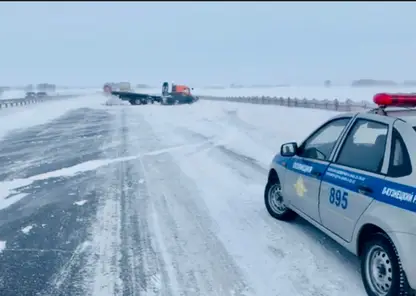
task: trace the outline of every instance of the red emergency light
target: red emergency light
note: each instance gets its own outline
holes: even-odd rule
[[[373,101],[374,103],[379,106],[383,106],[412,107],[416,107],[416,94],[397,94],[383,93],[379,93],[375,95],[374,94]]]

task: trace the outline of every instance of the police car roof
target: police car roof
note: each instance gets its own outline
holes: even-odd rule
[[[378,114],[381,116],[386,116],[400,119],[412,125],[412,126],[416,126],[416,108],[400,107],[388,107],[382,108],[379,107],[365,112],[368,113]]]
[[[408,123],[414,127],[416,126],[416,116],[405,116],[401,117],[397,117],[403,120]]]
[[[385,110],[388,114],[380,114],[380,116],[386,116],[391,117],[398,118],[408,123],[414,127],[416,127],[416,109],[396,108],[389,108]],[[375,114],[377,109],[374,109],[370,110],[365,110],[353,112],[346,112],[340,113],[332,117],[331,116],[331,120],[339,118],[349,117],[353,117],[360,114],[366,114],[370,113]]]

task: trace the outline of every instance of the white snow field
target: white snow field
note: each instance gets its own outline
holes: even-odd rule
[[[106,97],[97,95],[60,102],[40,104],[33,108],[2,116],[0,111],[1,137],[15,127],[24,128],[48,122],[72,110],[88,107],[83,116],[85,120],[63,130],[62,134],[82,131],[86,133],[94,128],[94,109],[112,114],[108,136],[101,148],[105,157],[29,177],[0,182],[0,204],[15,189],[51,177],[68,177],[98,171],[89,182],[89,188],[100,188],[104,193],[98,196],[97,207],[89,226],[89,234],[75,251],[70,259],[51,279],[49,285],[57,291],[62,287],[68,287],[72,274],[80,274],[76,286],[86,295],[101,296],[122,295],[122,291],[132,291],[127,295],[274,296],[365,296],[360,277],[358,260],[316,229],[300,219],[290,223],[279,222],[270,217],[264,208],[263,195],[269,162],[284,142],[302,140],[318,125],[335,113],[326,111],[208,101],[200,101],[192,105],[165,106],[157,105],[133,106],[105,106]],[[88,198],[78,191],[76,199],[70,206],[81,208],[89,205]],[[2,256],[7,256],[7,242],[0,236]],[[79,264],[81,269],[75,273],[72,269]],[[134,240],[138,232],[141,240]],[[52,292],[41,295],[59,295]],[[52,141],[49,146],[59,145]],[[113,150],[107,147],[122,147]]]

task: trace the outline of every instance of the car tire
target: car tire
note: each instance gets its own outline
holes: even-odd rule
[[[279,220],[286,221],[293,220],[297,216],[295,212],[284,206],[283,201],[283,197],[281,191],[281,185],[279,179],[272,179],[274,180],[269,180],[265,187],[264,196],[265,205],[268,212],[271,216]]]
[[[369,238],[364,244],[361,256],[361,274],[363,283],[366,291],[369,296],[409,296],[414,294],[410,288],[396,248],[390,238],[385,233],[376,233]]]

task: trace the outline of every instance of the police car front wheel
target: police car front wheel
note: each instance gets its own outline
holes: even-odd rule
[[[390,239],[384,234],[378,233],[374,235],[365,243],[361,260],[361,272],[363,281],[366,291],[369,296],[399,296],[410,295],[410,289],[396,249]]]
[[[266,208],[270,215],[276,219],[286,221],[294,219],[296,215],[293,211],[287,208],[284,203],[280,182],[278,180],[274,180],[268,182],[266,186],[264,195],[265,203]]]

